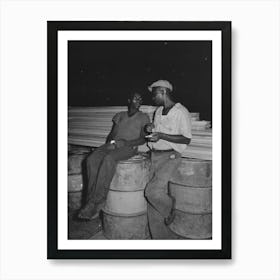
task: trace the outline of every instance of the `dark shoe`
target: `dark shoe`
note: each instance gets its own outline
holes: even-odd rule
[[[95,219],[99,217],[100,210],[102,209],[103,205],[103,203],[99,203],[99,204],[90,205],[88,204],[83,208],[79,212],[77,217],[80,219],[85,220],[91,220]]]

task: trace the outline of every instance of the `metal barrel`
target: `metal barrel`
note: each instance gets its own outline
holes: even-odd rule
[[[131,191],[119,191],[109,190],[108,195],[106,200],[105,211],[108,210],[107,211],[120,214],[121,215],[131,215],[139,213],[146,212],[147,206],[146,199],[145,201],[143,190]]]
[[[131,215],[121,215],[116,213],[112,213],[107,210],[103,212],[103,230],[104,236],[108,239],[137,239],[141,240],[143,239],[147,239],[149,235],[148,227],[147,212]]]
[[[91,151],[91,149],[87,147],[84,147],[78,146],[76,147],[71,147],[71,150],[69,151],[68,158],[68,209],[72,210],[76,210],[80,208],[82,203],[83,184],[84,174],[83,176],[84,171],[85,171],[83,166],[86,158]]]
[[[175,233],[185,238],[192,239],[208,239],[212,237],[212,161],[187,158],[183,158],[180,166],[174,173],[169,183],[168,192],[169,190],[169,195],[174,197],[176,201],[174,208],[175,214],[175,218],[169,227]]]
[[[147,204],[144,195],[144,190],[149,178],[150,164],[150,159],[144,154],[139,154],[126,161],[120,161],[117,166],[116,172],[111,183],[103,211],[103,231],[106,238],[111,239],[144,239],[148,237]]]
[[[81,174],[83,171],[83,165],[84,161],[90,152],[91,152],[90,149],[75,149],[70,152],[68,156],[68,175],[75,174]]]
[[[82,199],[83,182],[83,178],[82,174],[75,174],[73,175],[68,175],[68,208],[72,210],[76,210],[80,208],[81,207]]]

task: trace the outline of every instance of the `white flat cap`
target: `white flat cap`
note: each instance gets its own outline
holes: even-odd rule
[[[169,81],[165,80],[159,80],[151,84],[148,88],[150,92],[152,92],[152,88],[155,87],[164,87],[170,89],[171,92],[173,89],[173,87]]]

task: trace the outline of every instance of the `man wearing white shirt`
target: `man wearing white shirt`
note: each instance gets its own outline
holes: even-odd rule
[[[145,194],[148,204],[148,215],[150,231],[153,239],[176,239],[177,237],[171,232],[167,226],[173,221],[175,213],[172,210],[175,204],[175,199],[168,195],[168,183],[174,171],[181,162],[181,154],[187,147],[191,140],[191,122],[188,110],[181,104],[175,102],[172,92],[173,90],[171,83],[165,80],[160,80],[155,82],[148,88],[151,93],[155,105],[159,106],[155,113],[153,123],[147,126],[147,130],[153,133],[147,137],[149,145],[152,151],[151,156],[152,166],[151,179],[146,187]]]

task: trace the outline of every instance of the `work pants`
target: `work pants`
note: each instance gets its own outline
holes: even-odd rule
[[[132,157],[137,153],[137,149],[130,147],[126,147],[110,149],[113,146],[110,144],[104,144],[92,152],[87,159],[86,163],[87,165],[88,185],[86,197],[86,203],[92,205],[102,203],[106,200],[107,194],[109,190],[110,185],[116,170],[117,163],[121,160],[126,160]]]
[[[169,152],[152,152],[151,159],[152,166],[150,178],[151,178],[145,189],[145,196],[148,202],[148,214],[149,228],[151,233],[152,239],[178,239],[178,236],[176,235],[165,225],[164,220],[170,214],[172,207],[172,200],[168,193],[168,183],[171,178],[173,173],[181,162],[181,154],[175,151],[171,151]]]

